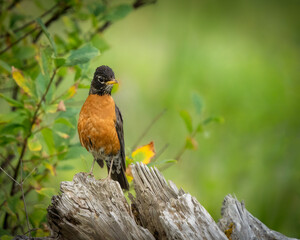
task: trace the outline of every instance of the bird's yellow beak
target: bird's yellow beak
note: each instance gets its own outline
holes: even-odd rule
[[[106,81],[106,85],[111,85],[118,84],[118,81],[115,79],[113,79],[111,80],[107,82]]]

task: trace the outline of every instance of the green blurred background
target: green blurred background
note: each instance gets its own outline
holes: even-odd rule
[[[144,129],[162,109],[167,108],[167,112],[155,125],[139,145],[145,144],[153,140],[157,151],[169,142],[169,147],[160,158],[173,158],[184,143],[187,132],[178,112],[183,109],[193,112],[192,94],[196,92],[202,96],[205,106],[202,117],[215,116],[223,116],[225,120],[224,124],[212,124],[207,128],[205,133],[196,137],[199,143],[198,151],[186,151],[179,163],[164,171],[165,177],[197,198],[217,221],[219,217],[223,198],[229,193],[235,194],[239,200],[244,200],[248,210],[269,227],[291,237],[300,237],[300,122],[299,118],[300,92],[299,84],[300,42],[300,5],[299,1],[167,1],[160,0],[155,4],[133,12],[123,20],[112,25],[103,35],[111,47],[93,62],[94,67],[104,64],[112,67],[121,83],[119,90],[114,97],[123,114],[126,146],[132,147]],[[78,160],[78,168],[70,171],[68,176],[58,174],[57,185],[62,180],[71,180],[76,172],[89,170],[92,159],[88,154],[88,161]],[[75,99],[80,105],[86,99],[88,89],[81,89]],[[198,122],[197,115],[193,113],[193,121]],[[101,175],[106,176],[106,170],[102,170]]]
[[[156,4],[136,11],[107,30],[105,37],[112,47],[101,56],[95,66],[105,64],[111,66],[121,81],[120,89],[114,97],[124,116],[126,145],[131,147],[154,116],[164,108],[169,110],[153,128],[141,144],[154,140],[157,151],[167,142],[171,145],[161,158],[174,157],[184,141],[186,134],[184,124],[178,113],[183,109],[193,111],[191,96],[195,91],[201,95],[205,103],[203,116],[220,115],[226,119],[223,125],[211,125],[205,134],[197,136],[199,150],[186,152],[179,163],[164,171],[165,177],[197,198],[216,220],[220,217],[220,209],[224,196],[229,193],[234,193],[239,200],[244,200],[248,210],[269,227],[289,236],[300,237],[300,122],[299,118],[300,92],[300,1],[158,1]]]

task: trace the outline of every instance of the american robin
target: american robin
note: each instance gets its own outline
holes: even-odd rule
[[[93,155],[94,159],[90,173],[92,174],[95,161],[99,164],[102,169],[105,160],[108,171],[108,176],[119,182],[122,188],[127,190],[129,189],[129,185],[125,175],[126,168],[125,163],[124,137],[123,130],[123,121],[121,113],[111,96],[111,92],[113,85],[118,83],[115,79],[114,71],[108,66],[101,66],[96,69],[90,88],[89,94],[80,112],[78,123],[78,131],[81,144]]]

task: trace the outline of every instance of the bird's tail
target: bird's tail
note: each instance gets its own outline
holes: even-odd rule
[[[111,174],[111,178],[116,181],[118,181],[122,189],[127,190],[129,190],[129,184],[126,177],[125,172],[122,168],[120,172],[121,173],[117,173],[117,171],[112,172]]]

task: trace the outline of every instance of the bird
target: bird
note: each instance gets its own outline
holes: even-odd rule
[[[125,159],[125,149],[122,114],[112,98],[111,93],[114,84],[118,84],[113,71],[110,67],[103,65],[96,69],[89,90],[89,94],[80,111],[78,122],[78,134],[81,145],[87,149],[94,157],[90,173],[92,175],[95,162],[96,161],[102,169],[105,161],[108,172],[108,178],[118,181],[122,189],[127,190],[130,188],[125,174],[126,170]]]

